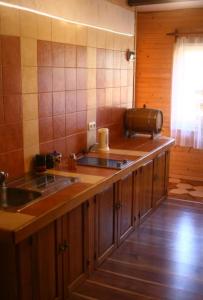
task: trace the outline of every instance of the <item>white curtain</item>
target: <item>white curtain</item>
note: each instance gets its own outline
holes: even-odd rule
[[[172,101],[171,124],[171,134],[176,140],[176,144],[183,146],[187,146],[197,148],[203,148],[203,38],[185,37],[179,37],[176,42],[174,52],[173,68],[172,87]]]

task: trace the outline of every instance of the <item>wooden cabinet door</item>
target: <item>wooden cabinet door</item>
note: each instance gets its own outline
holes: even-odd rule
[[[19,284],[19,300],[26,300],[31,299],[34,300],[62,300],[62,277],[61,279],[62,271],[62,256],[58,247],[61,239],[61,220],[54,221],[34,235],[20,243],[17,247],[18,276]]]
[[[150,161],[141,167],[141,178],[140,183],[141,187],[140,194],[140,216],[141,220],[149,213],[152,208],[152,185],[153,167],[153,161]]]
[[[63,244],[65,247],[63,257],[63,270],[64,292],[64,297],[66,300],[71,290],[82,281],[83,281],[86,276],[87,266],[87,246],[88,242],[87,229],[87,217],[88,201],[74,209],[66,215],[62,217],[63,227]]]
[[[140,203],[141,191],[142,191],[141,184],[142,169],[140,168],[136,170],[135,171],[133,174],[134,178],[133,191],[134,189],[133,198],[133,202],[134,220],[134,227],[139,224],[139,215]]]
[[[134,221],[133,199],[134,195],[133,184],[134,179],[133,177],[133,173],[130,173],[130,174],[120,180],[117,184],[117,188],[118,192],[117,193],[116,200],[118,207],[118,243],[121,243],[126,237],[133,229]]]
[[[153,176],[153,207],[157,206],[162,199],[166,196],[166,183],[167,177],[166,179],[167,174],[166,173],[167,169],[166,162],[166,153],[164,152],[160,154],[154,159]]]
[[[169,177],[169,169],[170,155],[170,151],[166,151],[165,154],[165,161],[166,165],[165,172],[165,195],[168,195],[168,191]]]
[[[103,191],[95,196],[95,262],[96,266],[100,264],[113,250],[116,246],[116,224],[115,205],[114,186],[112,185]]]

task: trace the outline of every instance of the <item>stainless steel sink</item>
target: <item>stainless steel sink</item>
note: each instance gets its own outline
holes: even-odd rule
[[[19,212],[21,208],[30,204],[34,200],[38,198],[43,199],[50,195],[55,193],[66,187],[78,182],[80,180],[76,177],[66,177],[58,175],[46,174],[39,175],[29,175],[17,180],[12,182],[9,187],[4,184],[0,186],[0,209],[7,209],[16,210],[16,208]]]
[[[21,206],[26,204],[34,200],[42,195],[41,193],[37,191],[27,190],[19,188],[7,187],[0,187],[0,207],[4,208],[15,207]]]

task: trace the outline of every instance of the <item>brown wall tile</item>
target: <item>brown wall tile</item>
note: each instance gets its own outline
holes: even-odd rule
[[[22,99],[21,95],[7,95],[3,97],[4,107],[4,111],[5,123],[9,123],[18,122],[22,121]]]
[[[54,67],[64,67],[65,65],[65,48],[64,44],[60,43],[52,43],[52,62]]]
[[[2,36],[1,38],[2,56],[2,62],[5,67],[7,65],[20,66],[21,59],[20,54],[20,41],[18,37],[6,36]]]
[[[87,115],[86,111],[81,111],[76,113],[77,125],[77,130],[78,132],[85,131],[86,131],[87,127],[86,122]]]
[[[22,175],[24,171],[23,146],[23,137],[22,114],[22,95],[21,62],[20,39],[21,38],[17,37],[4,35],[0,37],[0,125],[0,169],[7,171],[9,174],[10,179]]]
[[[76,68],[66,68],[65,71],[65,89],[68,90],[76,90]]]
[[[38,97],[39,105],[39,118],[51,117],[53,113],[53,108],[52,97],[52,93],[39,93]]]
[[[23,140],[22,127],[22,123],[13,123],[11,124],[7,124],[3,126],[4,133],[1,135],[4,136],[4,142],[5,151],[3,152],[7,152],[23,148]]]
[[[97,100],[96,98],[97,106],[100,107],[105,106],[106,98],[106,94],[105,89],[97,89],[96,96]]]
[[[2,70],[3,82],[3,93],[6,94],[16,94],[14,93],[20,94],[21,92],[21,71],[20,66],[16,65],[4,65]]]
[[[96,57],[96,67],[99,68],[105,68],[106,66],[106,51],[107,50],[98,48],[97,50]]]
[[[8,153],[6,158],[7,158],[8,171],[10,179],[12,178],[16,178],[24,175],[24,156],[23,149],[19,149]]]
[[[66,94],[66,113],[71,113],[76,112],[77,103],[75,102],[77,101],[76,98],[77,100],[76,95],[76,91],[67,91]]]
[[[52,46],[51,42],[47,41],[43,41],[39,40],[37,44],[37,59],[38,67],[51,67],[52,65]]]
[[[59,138],[61,139],[55,139],[53,142],[53,146],[55,151],[56,150],[61,153],[62,153],[63,158],[66,157],[67,157],[66,141],[66,138]]]
[[[81,46],[77,46],[77,67],[80,68],[86,68],[87,66],[87,47]]]
[[[77,111],[83,111],[85,110],[86,112],[87,108],[87,90],[77,90],[77,106],[76,104]]]
[[[77,132],[77,118],[76,113],[70,113],[72,114],[67,114],[66,117],[66,135],[71,135]]]
[[[52,79],[52,74],[53,72],[51,67],[39,67],[38,70],[38,91],[41,92],[52,92],[52,86],[53,88]]]
[[[99,88],[105,88],[106,86],[106,79],[105,77],[106,73],[106,69],[97,69],[96,74],[96,87]]]
[[[67,153],[77,153],[81,151],[82,149],[86,149],[87,141],[87,133],[85,132],[86,133],[81,133],[77,134],[67,137],[66,142]]]
[[[61,114],[59,115],[65,114],[65,92],[54,92],[53,95],[53,115],[57,115]]]
[[[75,68],[76,66],[76,46],[74,45],[65,45],[65,67],[70,67]]]
[[[86,89],[87,87],[87,69],[79,68],[77,68],[77,89]]]
[[[53,140],[53,122],[52,117],[47,117],[49,118],[44,118],[39,120],[39,139],[40,143],[43,143],[48,141]]]
[[[54,141],[52,140],[44,143],[40,143],[40,153],[46,154],[49,153],[53,152],[55,150],[54,147]]]
[[[53,135],[54,139],[59,138],[65,137],[65,115],[61,115],[57,116],[54,116],[53,119]]]
[[[65,91],[65,72],[64,68],[53,68],[53,91]]]

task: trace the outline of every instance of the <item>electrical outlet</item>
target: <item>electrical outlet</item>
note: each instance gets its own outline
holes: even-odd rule
[[[94,121],[90,122],[88,124],[88,129],[89,131],[94,130],[96,130],[96,122]]]

